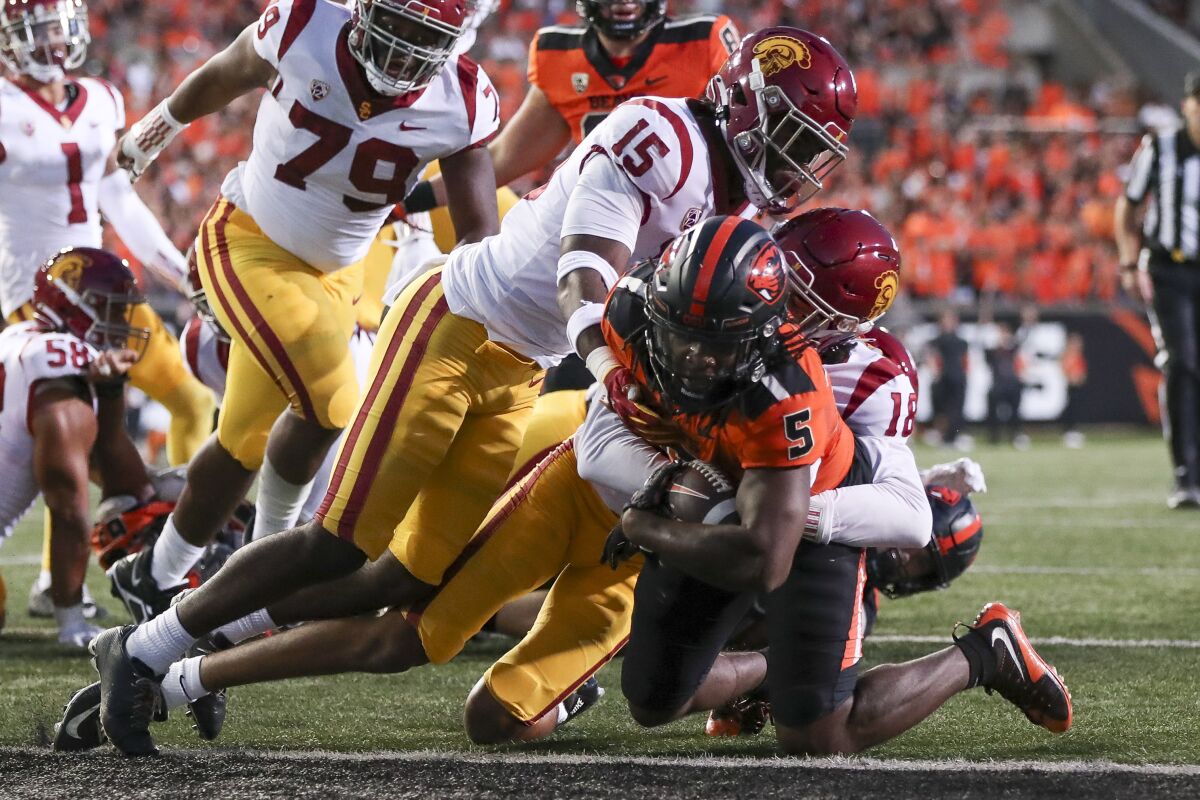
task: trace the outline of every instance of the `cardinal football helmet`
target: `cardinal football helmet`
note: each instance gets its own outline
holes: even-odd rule
[[[133,307],[144,301],[127,262],[113,254],[97,248],[76,247],[64,249],[45,263],[35,275],[33,300],[35,318],[46,327],[68,333],[100,350],[128,348],[142,354],[151,334],[148,329],[130,325]]]
[[[648,373],[667,400],[686,412],[707,412],[727,403],[763,376],[768,358],[778,346],[776,334],[786,316],[786,273],[781,253],[768,233],[752,221],[717,215],[692,228],[668,245],[646,287]]]
[[[789,308],[791,319],[805,336],[820,336],[823,341],[831,336],[851,336],[878,318],[889,309],[899,289],[900,256],[897,244],[886,227],[865,211],[830,208],[822,208],[803,213],[777,226],[772,232],[789,267],[787,274],[790,289]]]
[[[27,76],[41,83],[51,83],[63,79],[67,71],[75,69],[83,64],[90,39],[87,8],[82,0],[3,0],[0,4],[0,62],[16,73]]]
[[[825,38],[790,26],[769,27],[744,37],[708,87],[708,98],[716,105],[718,123],[741,174],[748,199],[758,208],[780,214],[791,210],[823,188],[823,179],[847,157],[849,136],[857,105],[856,83],[848,64]]]
[[[452,55],[457,40],[464,33],[468,9],[466,0],[355,0],[348,42],[350,52],[363,68],[368,82],[374,90],[384,95],[395,96],[422,89],[432,82]]]
[[[589,25],[610,38],[620,40],[635,39],[649,29],[663,20],[666,14],[666,0],[577,0],[576,6],[578,14],[586,20]],[[617,19],[604,13],[606,8],[615,5],[628,5],[634,1],[642,8],[638,16],[627,19]]]
[[[914,552],[926,557],[915,557],[912,552],[893,548],[868,551],[867,568],[869,585],[894,598],[946,587],[972,564],[978,554],[983,538],[982,519],[968,496],[945,487],[929,486],[925,491],[933,513],[932,540],[922,549]]]

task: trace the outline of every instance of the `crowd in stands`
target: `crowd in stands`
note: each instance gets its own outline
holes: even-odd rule
[[[1029,63],[1016,63],[1005,44],[1011,26],[1001,4],[985,0],[934,0],[920,4],[902,0],[671,0],[671,13],[726,11],[746,31],[782,21],[824,33],[854,66],[860,92],[850,160],[831,177],[829,187],[813,202],[868,208],[895,231],[904,255],[907,289],[917,297],[967,302],[982,294],[1046,304],[1108,303],[1118,299],[1117,263],[1111,235],[1113,203],[1121,189],[1119,174],[1137,143],[1134,130],[1113,134],[1097,122],[1135,119],[1138,102],[1129,91],[1103,83],[1088,87],[1066,87],[1040,78]],[[94,43],[87,69],[111,79],[125,94],[131,122],[259,14],[262,0],[217,0],[147,4],[123,0],[90,0]],[[221,113],[193,124],[137,186],[178,244],[188,243],[228,169],[248,151],[257,97],[246,97]],[[501,92],[503,117],[510,117],[525,94],[525,56],[534,31],[541,25],[579,21],[568,0],[504,0],[502,11],[486,24],[473,50]]]

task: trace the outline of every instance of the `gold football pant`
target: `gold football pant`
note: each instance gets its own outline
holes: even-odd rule
[[[431,663],[447,663],[503,605],[555,579],[532,630],[485,673],[484,682],[490,692],[512,716],[530,724],[551,710],[621,649],[629,634],[636,577],[642,565],[641,556],[625,562],[615,571],[600,563],[604,542],[618,518],[578,474],[571,440],[556,448],[496,502],[471,542],[447,572],[442,585],[430,599],[411,610],[409,620],[417,629]]]
[[[330,273],[319,272],[269,239],[250,216],[220,197],[201,224],[196,250],[200,278],[214,312],[230,340],[226,389],[218,420],[218,442],[246,468],[255,471],[262,463],[270,428],[287,405],[305,419],[326,428],[339,429],[348,424],[358,399],[358,384],[349,345],[355,322],[354,302],[362,287],[361,263]]]
[[[168,409],[171,419],[167,437],[167,456],[171,467],[187,463],[211,433],[215,400],[211,392],[190,373],[183,362],[177,339],[148,304],[143,303],[133,307],[130,317],[130,325],[146,328],[150,333],[143,355],[129,372],[131,384]],[[8,322],[12,323],[33,318],[33,304],[27,303],[8,315]]]
[[[388,548],[418,580],[437,586],[445,569],[460,553],[499,494],[504,490],[536,398],[541,369],[533,362],[489,340],[482,324],[450,313],[441,286],[441,269],[436,269],[411,282],[388,311],[373,350],[367,386],[339,452],[327,495],[315,518],[328,531],[356,545],[374,561]]]

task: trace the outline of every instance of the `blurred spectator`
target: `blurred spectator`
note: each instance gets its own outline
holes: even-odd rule
[[[1068,334],[1063,353],[1060,358],[1060,365],[1067,384],[1067,400],[1060,419],[1063,429],[1063,443],[1067,448],[1078,449],[1084,445],[1084,434],[1078,430],[1078,418],[1083,388],[1087,381],[1087,363],[1085,357],[1083,336],[1076,331]]]
[[[1020,344],[1012,328],[1007,322],[995,323],[995,343],[985,350],[985,359],[991,371],[991,384],[987,397],[987,421],[990,443],[997,444],[1003,441],[1003,432],[1007,428],[1007,439],[1020,449],[1028,448],[1029,440],[1021,429],[1020,406],[1022,390]]]
[[[966,396],[968,343],[959,333],[959,316],[953,309],[945,309],[939,318],[939,334],[929,342],[929,354],[934,361],[936,375],[932,389],[932,399],[934,419],[932,442],[956,446],[966,450],[969,445],[962,431],[964,415],[963,410]]]

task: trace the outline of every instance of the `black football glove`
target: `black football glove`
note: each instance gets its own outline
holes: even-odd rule
[[[619,522],[610,532],[606,540],[602,554],[601,563],[606,564],[615,571],[621,564],[639,553],[647,553],[649,552],[632,543],[625,535]]]
[[[663,517],[671,517],[668,493],[677,473],[686,466],[686,462],[676,460],[665,463],[656,469],[647,480],[643,487],[637,491],[626,505],[625,510],[632,508],[656,514]]]

